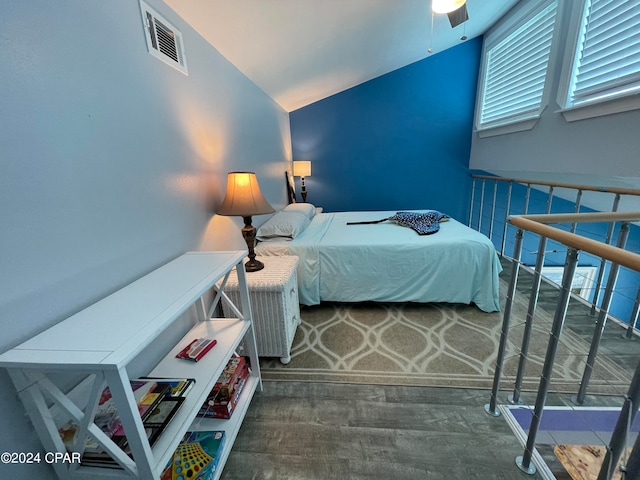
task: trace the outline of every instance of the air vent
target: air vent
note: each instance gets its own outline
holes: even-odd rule
[[[140,5],[147,44],[149,53],[182,72],[188,74],[186,59],[184,55],[182,36],[180,32],[169,22],[150,7],[144,2],[140,0]]]

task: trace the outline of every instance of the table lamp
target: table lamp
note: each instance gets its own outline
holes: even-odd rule
[[[311,176],[311,161],[293,161],[293,175],[301,177],[301,193],[303,202],[306,202],[307,193],[306,190],[304,179],[305,176]]]
[[[255,258],[254,248],[256,235],[256,229],[252,224],[252,216],[255,215],[271,213],[275,211],[271,205],[267,202],[262,193],[258,184],[257,178],[254,172],[230,172],[228,175],[226,193],[222,204],[216,213],[226,216],[239,216],[243,217],[244,223],[242,230],[242,234],[247,246],[249,254],[249,260],[245,265],[245,272],[251,272],[258,271],[264,268],[264,264]]]

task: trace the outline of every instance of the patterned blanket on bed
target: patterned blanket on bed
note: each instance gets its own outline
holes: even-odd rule
[[[399,212],[387,220],[393,221],[403,226],[411,228],[416,231],[419,235],[426,235],[438,232],[440,228],[440,222],[449,219],[448,216],[437,211],[433,210],[421,213],[411,212]]]
[[[422,212],[408,212],[404,211],[398,212],[394,215],[380,220],[365,222],[348,222],[347,225],[364,224],[371,224],[380,223],[386,221],[392,221],[402,226],[411,228],[420,235],[428,235],[438,232],[440,228],[440,222],[448,220],[450,216],[434,210],[429,210]]]

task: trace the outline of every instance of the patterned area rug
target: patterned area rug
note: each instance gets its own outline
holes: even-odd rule
[[[267,380],[323,381],[349,383],[388,384],[474,388],[491,388],[503,317],[503,313],[485,313],[474,306],[450,304],[324,303],[318,306],[302,308],[302,322],[293,341],[291,362],[285,366],[276,359],[261,359],[262,376]],[[550,391],[575,393],[582,377],[589,344],[565,326],[557,353]],[[538,387],[552,323],[551,316],[537,308],[522,390],[535,391]],[[517,295],[514,303],[508,346],[501,384],[501,390],[512,390],[517,370],[528,300]],[[632,377],[610,359],[600,354],[591,379],[589,393],[624,394]],[[502,292],[506,292],[506,286],[501,284]]]

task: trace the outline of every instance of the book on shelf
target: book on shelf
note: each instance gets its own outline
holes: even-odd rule
[[[185,397],[194,385],[196,381],[194,378],[173,378],[151,377],[145,377],[146,379],[153,380],[159,385],[169,385],[171,390],[169,393],[170,396],[175,397]]]
[[[153,390],[145,394],[137,403],[138,411],[143,422],[144,423],[149,416],[153,414],[154,410],[158,408],[163,402],[165,398],[171,392],[171,387],[167,385],[163,385],[155,381],[156,385]],[[118,419],[116,428],[112,431],[111,436],[124,436],[124,429],[121,423]]]
[[[215,478],[226,438],[225,431],[195,431],[187,432],[174,452],[171,459],[160,476],[161,480],[170,480],[180,478],[194,480],[209,480]]]
[[[179,397],[165,396],[162,400],[150,413],[143,421],[143,425],[155,428],[164,428],[173,417],[185,399],[185,397]]]
[[[94,422],[107,436],[111,437],[119,432],[122,428],[119,416],[109,387],[106,387],[100,396],[94,417]],[[161,401],[159,395],[153,395],[158,387],[156,380],[146,379],[130,380],[130,382],[134,397],[137,404],[139,412],[142,418],[156,402]],[[77,428],[74,421],[69,421],[60,427],[59,432],[62,438],[68,442],[72,440]]]
[[[144,378],[131,381],[132,388],[142,422],[150,445],[154,445],[157,439],[177,412],[195,381],[194,379],[163,379],[159,378],[149,379]],[[124,430],[118,415],[110,391],[106,388],[100,399],[94,423],[120,448],[127,454],[131,456]],[[86,465],[94,465],[120,467],[103,449],[93,438],[87,437],[82,463]],[[78,428],[76,422],[70,421],[59,428],[59,433],[69,451],[74,451],[73,441]]]
[[[148,441],[152,448],[161,434],[172,419],[184,401],[186,397],[173,397],[169,395],[165,395],[161,400],[150,412],[143,421],[143,425]],[[109,466],[117,468],[119,467],[116,461],[95,442],[91,440],[87,444],[85,451],[81,460],[82,464],[90,466]],[[111,440],[130,457],[131,453],[126,437],[122,431],[122,435],[112,435]]]

